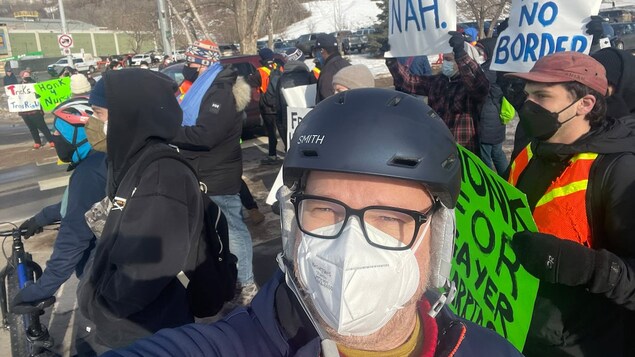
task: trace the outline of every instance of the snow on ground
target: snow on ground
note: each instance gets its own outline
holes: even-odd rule
[[[373,74],[375,78],[385,77],[390,76],[388,69],[385,64],[385,60],[381,58],[379,59],[372,58],[367,54],[355,54],[351,55],[343,56],[346,58],[354,65],[358,64],[362,64],[367,66]],[[313,59],[306,59],[305,63],[310,69],[314,67]]]
[[[288,39],[294,39],[303,34],[314,32],[324,32],[329,33],[341,30],[349,30],[353,31],[357,29],[370,26],[377,22],[377,15],[381,12],[374,2],[370,0],[327,0],[325,1],[314,1],[302,4],[311,14],[311,16],[301,21],[295,23],[289,26],[276,36]]]

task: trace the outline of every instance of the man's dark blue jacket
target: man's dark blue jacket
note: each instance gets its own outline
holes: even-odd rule
[[[282,272],[278,271],[275,275],[260,291],[253,301],[251,307],[236,309],[222,320],[212,324],[191,324],[173,329],[163,329],[151,337],[139,340],[125,349],[110,351],[103,356],[280,356],[316,357],[320,355],[320,340],[292,293],[286,286]],[[437,346],[435,356],[522,356],[513,346],[494,332],[461,319],[452,314],[445,306],[436,318],[440,336]]]

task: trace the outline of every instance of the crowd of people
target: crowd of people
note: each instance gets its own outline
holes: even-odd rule
[[[529,73],[491,72],[492,39],[472,43],[462,34],[452,31],[440,74],[412,69],[415,59],[386,59],[397,89],[375,88],[374,76],[365,65],[352,65],[339,54],[334,36],[319,34],[314,47],[319,71],[309,69],[300,50],[291,48],[281,60],[266,48],[259,51],[262,66],[250,78],[242,78],[232,66],[222,66],[220,48],[211,40],[198,40],[187,49],[181,87],[160,73],[141,68],[107,71],[93,86],[82,74],[71,74],[73,97],[55,109],[54,131],[47,139],[72,172],[67,192],[59,204],[47,207],[21,225],[27,238],[55,220],[62,221],[53,252],[40,280],[19,292],[11,304],[30,304],[53,295],[75,270],[79,278],[76,352],[80,355],[133,356],[558,356],[634,356],[632,337],[635,302],[635,250],[630,215],[635,209],[635,129],[629,75],[633,55],[610,47],[590,54],[559,52],[539,59]],[[452,294],[450,272],[456,229],[455,209],[462,185],[457,144],[464,145],[526,196],[539,232],[518,231],[510,241],[520,265],[541,282],[523,352],[493,331],[455,315],[447,306]],[[251,194],[242,177],[241,133],[243,112],[254,88],[260,91],[260,110],[268,132],[269,150],[262,164],[282,164],[283,186],[277,193],[283,245],[277,260],[279,268],[267,283],[259,287],[254,279],[252,238],[241,211]],[[209,204],[223,212],[215,220],[216,233],[227,236],[236,267],[235,287],[213,323],[196,323],[189,283],[202,268],[196,259]],[[284,89],[316,84],[316,102],[288,143]],[[502,152],[506,123],[516,116],[521,119],[511,160]],[[277,152],[277,135],[284,141],[284,162]]]

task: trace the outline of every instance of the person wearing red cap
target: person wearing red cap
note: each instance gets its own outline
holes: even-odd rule
[[[608,86],[605,68],[590,56],[576,52],[560,52],[539,59],[529,73],[506,74],[526,81],[527,99],[519,112],[521,126],[532,140],[514,160],[510,168],[509,182],[525,193],[539,232],[518,232],[511,243],[519,261],[526,270],[541,281],[527,340],[523,353],[527,356],[633,356],[635,351],[630,338],[635,307],[635,240],[633,240],[635,199],[635,125],[606,116],[606,96]]]

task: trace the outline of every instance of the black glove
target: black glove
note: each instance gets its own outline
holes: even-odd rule
[[[572,241],[558,238],[552,235],[525,231],[516,233],[511,242],[512,247],[523,267],[531,274],[540,280],[546,282],[571,286],[583,285],[589,283],[593,275],[597,251]]]
[[[460,33],[456,31],[450,31],[449,33],[451,36],[449,42],[450,48],[451,46],[456,57],[460,57],[466,54],[465,47],[465,37]]]
[[[496,28],[496,31],[498,35],[506,29],[508,28],[509,22],[509,18],[505,18]]]
[[[42,232],[43,231],[43,227],[39,225],[36,221],[35,217],[31,217],[20,225],[19,230],[24,232],[23,235],[24,239],[27,239],[34,235]]]
[[[600,38],[602,38],[604,34],[603,25],[602,27],[603,18],[599,16],[591,16],[591,20],[586,26],[586,33],[593,36],[592,45],[599,43]]]

